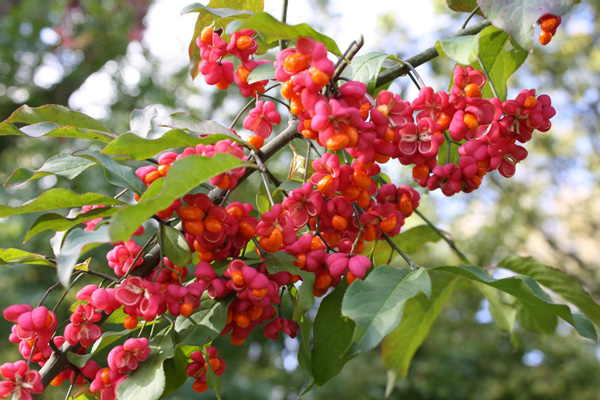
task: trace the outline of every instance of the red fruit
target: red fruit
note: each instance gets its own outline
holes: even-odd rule
[[[188,317],[193,313],[194,309],[194,308],[192,305],[192,304],[185,302],[180,305],[179,310],[180,315],[185,316],[183,317]]]
[[[540,44],[545,45],[547,45],[551,40],[553,36],[552,33],[545,31],[541,31],[539,36],[539,40]]]
[[[481,91],[478,85],[474,84],[475,83],[471,83],[467,85],[466,85],[464,89],[465,94],[469,97],[473,98],[477,98],[481,97]]]
[[[284,61],[284,66],[286,70],[292,73],[296,73],[306,69],[309,63],[309,56],[302,54],[293,54],[286,57]]]
[[[204,212],[199,207],[193,206],[184,206],[179,208],[177,212],[181,219],[188,220],[195,220],[193,221],[201,220],[204,216]]]
[[[130,330],[136,328],[138,324],[138,317],[129,315],[124,320],[123,324],[125,328]]]
[[[195,381],[192,387],[194,391],[198,393],[202,393],[206,391],[208,388],[207,384],[205,382],[199,381]]]
[[[241,36],[237,38],[236,43],[236,47],[240,50],[245,50],[252,46],[252,38],[248,36]]]

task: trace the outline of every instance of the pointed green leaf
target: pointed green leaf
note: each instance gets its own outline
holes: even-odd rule
[[[344,317],[341,313],[342,301],[347,290],[348,286],[344,279],[335,290],[327,295],[321,303],[314,322],[313,331],[313,345],[311,355],[311,369],[316,385],[321,386],[330,379],[339,374],[345,364],[352,358],[344,355],[346,348],[350,345],[354,330],[355,324],[351,319]]]
[[[458,278],[449,279],[434,279],[430,299],[421,293],[407,301],[400,325],[383,340],[381,352],[383,364],[387,370],[394,371],[396,377],[404,378],[407,374],[412,358],[427,336],[432,326],[445,304],[452,294]]]
[[[293,312],[293,320],[297,322],[303,317],[305,313],[311,309],[314,303],[313,287],[315,280],[315,274],[311,272],[303,270],[294,265],[297,260],[294,256],[282,251],[274,253],[267,253],[266,257],[266,261],[268,272],[272,274],[283,271],[302,276],[302,283],[296,294],[295,300],[295,304]]]
[[[0,124],[0,136],[9,135],[13,135],[37,137],[45,136],[58,137],[66,137],[88,139],[108,142],[116,136],[111,131],[98,121],[84,114],[59,105],[45,105],[34,109],[24,104],[11,114],[12,115]],[[27,124],[23,128],[17,128],[14,124]]]
[[[76,216],[71,218],[55,213],[49,213],[41,215],[33,224],[27,233],[24,242],[26,242],[32,237],[46,230],[52,230],[62,232],[86,221],[98,218],[111,217],[118,209],[114,207],[105,207],[93,209],[85,213],[80,213]]]
[[[554,333],[558,325],[558,319],[556,315],[533,306],[531,306],[526,303],[519,303],[516,315],[516,320],[520,326],[532,332],[542,334],[550,335]]]
[[[195,146],[201,143],[205,145],[215,143],[221,140],[229,139],[243,145],[248,146],[245,142],[239,138],[234,137],[233,133],[225,134],[213,134],[205,133],[210,136],[199,138],[193,134],[189,134],[180,129],[174,129],[166,132],[163,136],[156,139],[146,139],[129,132],[123,134],[112,141],[102,150],[103,154],[126,156],[134,160],[144,160],[153,156],[165,150],[181,147]]]
[[[111,242],[109,235],[109,225],[103,225],[94,231],[87,231],[80,229],[75,229],[68,233],[63,242],[60,252],[57,256],[57,272],[59,280],[64,287],[68,287],[71,275],[79,257],[87,245],[94,243],[107,243]]]
[[[259,193],[256,196],[256,201],[257,209],[260,215],[264,214],[270,210],[271,206],[270,202],[266,196]]]
[[[512,335],[514,332],[514,326],[516,318],[517,310],[514,305],[508,304],[501,299],[500,294],[498,290],[484,284],[474,281],[474,285],[485,297],[489,303],[489,310],[494,322],[499,329]]]
[[[509,37],[506,33],[494,27],[488,27],[479,33],[479,55],[501,100],[506,100],[507,92],[507,80],[523,63],[529,54],[524,50],[512,47]],[[494,96],[489,82],[486,82],[482,94],[486,99]],[[479,63],[475,62],[472,66],[476,69],[481,70]]]
[[[171,335],[159,333],[150,343],[151,352],[147,360],[140,365],[139,369],[133,372],[127,379],[120,383],[117,389],[117,397],[121,400],[157,400],[161,395],[165,387],[166,381],[163,363],[165,360],[173,357],[175,353]]]
[[[340,51],[336,43],[331,38],[316,31],[309,25],[305,23],[294,25],[289,25],[281,22],[269,14],[264,12],[258,12],[239,23],[227,28],[226,32],[230,34],[237,30],[246,29],[253,29],[264,41],[268,43],[280,40],[296,40],[301,37],[310,37],[314,39],[318,42],[323,43],[329,51],[336,55],[341,55]]]
[[[475,0],[446,0],[446,2],[449,8],[454,11],[459,12],[470,12],[474,10],[477,5],[477,1]]]
[[[28,252],[23,250],[11,248],[5,249],[0,249],[0,265],[13,265],[17,264],[36,265],[41,265],[46,266],[55,267],[55,264],[42,255]]]
[[[373,94],[376,88],[376,84],[377,78],[381,72],[384,63],[386,59],[393,57],[388,54],[379,52],[370,52],[353,58],[350,65],[352,69],[352,79],[366,84],[368,93]]]
[[[412,254],[416,253],[422,249],[426,243],[439,241],[441,238],[432,228],[427,225],[419,225],[400,233],[392,238],[393,242],[397,244],[406,254]],[[375,252],[373,262],[374,265],[382,265],[386,263],[390,256],[390,252],[386,250],[387,251],[379,251]]]
[[[92,358],[96,354],[110,345],[124,337],[130,334],[133,330],[123,330],[118,332],[110,331],[104,332],[100,338],[94,342],[92,346],[87,353],[82,355],[69,352],[67,355],[67,357],[71,363],[80,368],[84,367],[88,360]]]
[[[576,306],[584,313],[598,326],[600,326],[600,307],[582,287],[580,283],[573,277],[560,270],[550,267],[535,259],[530,257],[522,257],[512,256],[506,258],[499,263],[498,266],[535,279],[538,283],[546,287],[566,300]]]
[[[0,218],[3,218],[14,215],[66,208],[71,208],[80,207],[86,205],[121,205],[126,204],[121,201],[98,193],[90,193],[78,194],[66,189],[52,189],[45,192],[37,198],[29,201],[20,206],[14,207],[4,206],[0,205]]]
[[[75,156],[84,158],[90,160],[103,167],[108,182],[116,186],[129,189],[138,195],[142,195],[146,189],[144,182],[136,175],[133,169],[124,165],[118,163],[108,156],[96,151],[89,150],[74,152]]]
[[[217,153],[212,157],[194,155],[183,158],[173,163],[165,179],[159,179],[152,184],[140,199],[138,204],[123,207],[113,216],[110,231],[111,237],[114,241],[127,240],[140,225],[158,211],[165,209],[171,205],[174,201],[214,176],[218,175],[229,170],[241,167],[253,167],[255,164],[250,164],[228,154]]]
[[[304,316],[298,321],[299,327],[299,340],[298,361],[299,365],[312,376],[311,361],[311,344],[312,323],[310,319]]]
[[[161,244],[164,255],[176,266],[185,267],[192,262],[192,255],[190,248],[183,235],[179,230],[167,225],[161,224]]]
[[[220,393],[221,391],[221,379],[214,371],[211,364],[207,362],[206,377],[206,382],[208,386],[215,394],[218,400],[222,400]],[[206,349],[205,345],[202,350],[205,360],[209,360],[209,356]]]
[[[517,276],[495,280],[488,275],[480,268],[476,266],[444,266],[434,268],[434,270],[444,271],[466,277],[494,288],[498,289],[515,297],[525,304],[554,314],[561,318],[573,326],[581,336],[596,341],[597,335],[593,325],[590,321],[581,315],[573,314],[567,305],[559,304],[555,304],[551,299],[541,288],[533,278],[525,276]]]
[[[184,384],[187,380],[189,378],[186,372],[186,368],[189,363],[190,356],[192,352],[201,350],[199,346],[178,345],[175,350],[175,357],[168,359],[164,362],[164,369],[166,380],[166,384],[163,392],[160,398],[163,398],[172,393]]]
[[[436,42],[436,48],[441,56],[450,58],[460,64],[467,65],[473,64],[478,60],[479,48],[479,35],[467,35],[465,36],[459,36],[445,37]]]
[[[268,63],[260,64],[253,69],[248,76],[247,83],[250,84],[260,81],[265,80],[275,79],[275,68],[273,62]]]
[[[4,184],[5,187],[11,187],[52,174],[65,177],[68,179],[73,179],[90,167],[94,165],[94,162],[67,154],[59,154],[50,158],[36,171],[24,168],[20,168],[14,171],[12,175],[8,178]]]
[[[403,308],[407,300],[422,291],[429,298],[431,291],[431,283],[427,271],[422,268],[413,272],[408,269],[383,265],[376,268],[363,280],[358,280],[353,283],[345,294],[342,306],[342,314],[356,322],[356,327],[351,344],[347,351],[347,355],[353,355],[370,349],[378,345],[384,337],[394,330],[401,321]]]
[[[130,128],[132,132],[141,137],[146,138],[148,134],[152,128],[152,121],[157,115],[157,111],[155,106],[149,106],[143,109],[134,109],[130,116]]]
[[[509,34],[523,49],[531,51],[532,47],[532,38],[535,26],[539,18],[546,14],[563,15],[568,12],[574,3],[573,0],[506,0],[502,1],[492,0],[478,0],[477,2],[487,19],[496,27],[501,29]]]
[[[243,18],[253,14],[253,12],[245,10],[234,9],[228,8],[210,8],[205,6],[200,3],[194,3],[187,6],[182,9],[181,14],[196,13],[210,14],[220,18],[236,17]]]
[[[202,295],[200,308],[189,317],[178,316],[175,322],[175,330],[177,333],[177,343],[189,343],[197,345],[201,345],[209,342],[213,340],[218,336],[225,326],[227,319],[227,310],[233,298],[230,297],[217,300],[209,298],[207,291]]]

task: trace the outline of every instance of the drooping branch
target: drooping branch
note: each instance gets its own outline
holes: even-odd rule
[[[408,65],[398,64],[388,69],[380,74],[375,85],[378,87],[390,82],[397,78],[406,74],[411,70]],[[416,67],[430,61],[438,56],[439,54],[434,46],[433,46],[418,54],[405,60],[406,62],[411,64],[414,67]],[[452,35],[453,37],[458,36],[474,35],[491,25],[490,21],[485,20],[466,29],[461,30]]]
[[[76,351],[80,346],[71,346],[66,342],[58,351],[54,352],[41,370],[42,383],[46,388],[53,379],[69,365],[67,353]],[[292,118],[288,127],[276,136],[257,153],[261,160],[266,161],[290,143],[294,138],[301,137],[298,132],[298,119]],[[156,245],[143,257],[144,263],[132,271],[131,275],[146,276],[160,263],[160,247]],[[409,67],[405,65],[397,65],[383,72],[377,79],[377,88],[409,72]],[[414,67],[421,65],[433,59],[439,55],[434,46],[406,60]],[[483,21],[471,27],[457,32],[452,36],[461,36],[475,34],[491,24],[487,21]],[[208,193],[209,198],[213,201],[224,197],[227,191],[215,188]],[[242,182],[257,170],[253,168],[247,168],[245,174],[239,179],[238,184]],[[102,324],[107,317],[106,314],[98,324]]]

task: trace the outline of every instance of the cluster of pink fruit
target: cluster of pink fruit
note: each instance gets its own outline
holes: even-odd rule
[[[345,277],[349,284],[365,277],[372,261],[362,254],[368,243],[395,236],[419,204],[420,194],[411,187],[377,182],[381,164],[397,158],[402,165],[413,165],[413,176],[420,186],[440,190],[448,196],[477,189],[486,173],[496,169],[507,178],[515,173],[515,164],[524,159],[528,152],[517,144],[530,140],[534,130],[547,131],[555,112],[547,95],[536,96],[535,90],[524,90],[513,100],[486,99],[481,96],[487,80],[482,72],[458,65],[454,71],[454,85],[449,93],[424,87],[411,103],[384,89],[374,97],[368,95],[366,84],[351,80],[338,86],[333,62],[328,59],[325,46],[308,37],[298,38],[296,47],[280,51],[275,62],[275,80],[281,83],[281,95],[289,101],[290,112],[299,119],[299,133],[327,149],[325,154],[311,163],[315,171],[303,185],[287,194],[284,200],[256,219],[251,204],[236,203],[217,205],[205,194],[189,194],[156,215],[164,221],[178,214],[189,247],[199,260],[189,281],[187,265],[177,266],[164,257],[160,268],[143,277],[130,275],[142,262],[141,247],[132,240],[116,244],[107,256],[108,264],[120,278],[114,287],[87,286],[78,292],[79,303],[61,337],[56,335],[57,315],[43,307],[13,306],[4,311],[5,318],[15,324],[9,340],[18,344],[23,357],[43,366],[55,348],[64,344],[81,345],[80,354],[103,335],[99,324],[103,316],[123,307],[126,329],[137,328],[139,316],[148,322],[163,314],[188,317],[198,308],[204,292],[216,299],[235,293],[222,334],[230,333],[231,343],[242,344],[254,328],[264,324],[264,336],[275,340],[281,330],[293,338],[300,327],[293,320],[281,317],[276,310],[283,287],[301,280],[301,276],[284,271],[270,274],[263,259],[254,264],[240,254],[254,238],[259,255],[283,251],[295,257],[297,268],[314,274],[313,295],[322,296]],[[206,28],[197,39],[203,61],[198,66],[207,83],[225,89],[235,81],[244,96],[259,97],[269,80],[247,83],[250,72],[264,62],[251,58],[258,48],[250,29],[232,34],[228,44],[214,28]],[[110,351],[105,369],[90,359],[84,367],[66,369],[52,383],[68,380],[77,384],[91,383],[91,391],[101,391],[103,400],[115,399],[117,386],[149,356],[148,338],[130,339]],[[142,167],[135,172],[147,185],[167,175],[172,163],[191,154],[211,157],[217,153],[227,153],[244,160],[248,157],[243,147],[229,139],[211,145],[186,148],[181,154],[170,152],[160,155],[157,166]],[[42,391],[39,373],[22,361],[0,367],[4,382],[0,382],[0,399],[13,395],[22,400]],[[273,102],[259,100],[244,121],[244,127],[256,134],[248,141],[259,149],[281,119]],[[193,353],[187,374],[195,379],[194,390],[206,391],[206,363],[220,376],[226,367],[214,348],[208,348],[208,363],[201,352]],[[211,184],[223,190],[234,190],[245,171],[239,167],[210,179]],[[438,153],[444,142],[458,144],[458,162],[438,165]],[[229,260],[226,271],[219,276],[211,262]],[[233,63],[222,59],[230,54],[242,62],[233,73]],[[92,230],[101,220],[88,221],[87,228]]]

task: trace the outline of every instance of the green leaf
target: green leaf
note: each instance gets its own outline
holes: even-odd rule
[[[103,167],[108,182],[116,186],[129,189],[138,195],[142,195],[146,189],[144,182],[137,176],[132,168],[119,164],[110,157],[99,152],[90,150],[74,152],[75,156],[84,158],[92,161]]]
[[[322,386],[330,379],[339,374],[343,367],[352,357],[347,357],[344,353],[351,341],[355,327],[355,323],[341,314],[342,302],[348,286],[344,279],[332,292],[327,295],[321,303],[314,321],[313,332],[313,345],[311,355],[311,368],[315,381],[318,386]]]
[[[104,323],[109,324],[123,324],[123,323],[125,319],[128,315],[123,311],[123,307],[120,307],[112,312],[104,322]]]
[[[310,340],[312,329],[312,323],[310,319],[304,316],[298,321],[299,327],[299,340],[298,361],[299,365],[312,376],[311,361],[311,349]]]
[[[477,1],[475,0],[446,0],[446,3],[451,10],[458,12],[470,12],[474,10],[477,5]]]
[[[181,345],[176,347],[174,357],[166,360],[164,363],[164,369],[166,380],[165,388],[160,398],[163,398],[172,393],[184,384],[188,378],[186,371],[190,356],[192,352],[201,350],[199,346],[193,346]]]
[[[82,229],[75,229],[68,233],[65,238],[57,258],[57,272],[59,280],[64,287],[68,287],[71,275],[79,257],[82,253],[85,246],[94,243],[107,243],[111,242],[109,235],[109,225],[103,225],[94,231],[86,231]]]
[[[347,355],[353,355],[370,349],[378,345],[384,337],[394,330],[401,321],[403,308],[407,300],[422,291],[428,298],[431,293],[431,283],[427,272],[424,268],[414,271],[404,268],[400,268],[384,265],[375,268],[364,280],[356,280],[345,294],[342,306],[342,314],[356,321],[356,328],[350,345],[347,351]]]
[[[212,365],[209,363],[207,363],[206,374],[206,381],[207,385],[215,394],[218,400],[222,400],[220,393],[221,391],[221,380],[219,376],[215,372],[212,368]],[[205,345],[202,350],[205,360],[209,360],[209,356],[206,349]]]
[[[130,334],[133,330],[123,330],[118,332],[110,331],[104,332],[100,338],[94,342],[94,343],[87,354],[82,354],[82,355],[69,352],[67,353],[67,357],[71,363],[80,368],[84,367],[88,360],[90,360],[93,356],[120,339]]]
[[[352,69],[352,79],[366,84],[368,93],[373,94],[376,88],[376,81],[382,69],[384,61],[392,56],[388,54],[379,52],[370,52],[356,57],[352,60],[350,65]]]
[[[436,48],[441,56],[450,58],[460,64],[467,65],[477,62],[479,51],[479,35],[468,35],[464,36],[445,37],[436,42]]]
[[[525,276],[517,276],[495,280],[488,275],[480,268],[476,266],[443,266],[434,268],[434,270],[444,271],[465,277],[497,289],[516,297],[523,303],[554,314],[561,318],[573,326],[581,336],[596,341],[597,337],[593,324],[589,320],[583,316],[578,314],[572,314],[568,306],[561,304],[554,304],[551,299],[541,288],[533,278]]]
[[[383,340],[381,352],[383,364],[387,370],[395,372],[395,376],[406,378],[412,358],[427,336],[433,324],[447,301],[453,293],[458,277],[450,279],[433,279],[431,297],[429,299],[422,292],[407,301],[400,325]],[[386,398],[391,393],[391,387],[386,392]],[[391,385],[395,383],[395,378]]]
[[[44,136],[78,138],[108,142],[116,136],[111,131],[98,121],[84,114],[59,105],[46,105],[35,108],[24,105],[20,107],[8,118],[0,124],[0,136],[11,135],[38,137]],[[26,126],[18,128],[13,124],[26,124]]]
[[[489,311],[496,325],[499,329],[512,335],[514,334],[514,324],[516,319],[517,309],[513,305],[505,303],[501,298],[500,293],[497,289],[475,281],[473,281],[475,287],[485,296],[489,303]]]
[[[188,317],[178,316],[175,322],[175,330],[177,333],[178,343],[192,343],[197,345],[201,345],[209,342],[215,339],[225,327],[227,319],[227,310],[233,298],[230,297],[223,299],[216,300],[209,297],[207,292],[202,296],[200,307],[195,313]]]
[[[267,253],[265,258],[267,267],[269,273],[273,274],[281,271],[285,271],[302,277],[302,283],[296,295],[292,319],[297,322],[303,317],[305,313],[311,309],[314,303],[313,287],[315,280],[315,274],[311,272],[303,270],[292,264],[298,260],[294,256],[282,251],[274,253]]]
[[[173,357],[175,352],[172,340],[170,335],[159,333],[150,343],[151,352],[147,361],[143,362],[138,370],[135,371],[117,387],[117,397],[121,400],[137,400],[141,399],[148,400],[156,400],[160,397],[165,387],[166,381],[163,363],[165,360]]]
[[[60,232],[65,231],[81,223],[97,218],[102,218],[112,216],[118,209],[114,207],[104,207],[93,209],[85,213],[80,213],[76,216],[72,218],[65,217],[56,213],[49,213],[41,215],[33,224],[27,233],[24,242],[28,241],[32,237],[46,230],[52,230]]]
[[[537,307],[531,306],[526,303],[520,303],[517,308],[516,319],[520,326],[532,332],[549,335],[553,334],[555,332],[558,325],[558,319],[555,314],[541,310]]]
[[[175,266],[185,267],[192,262],[192,254],[188,244],[180,231],[168,225],[161,224],[161,244],[164,254]]]
[[[130,128],[132,132],[141,137],[146,138],[152,127],[152,121],[157,115],[157,111],[155,106],[149,106],[143,109],[134,109],[130,116]]]
[[[270,210],[271,206],[270,202],[266,196],[259,193],[256,196],[256,201],[258,213],[262,215]]]
[[[190,61],[189,68],[192,79],[195,79],[198,74],[198,64],[201,60],[200,51],[196,43],[196,39],[205,27],[208,27],[214,24],[215,28],[224,27],[232,21],[236,19],[248,17],[245,13],[249,11],[254,12],[262,11],[264,7],[264,0],[210,0],[206,7],[198,3],[194,3],[193,5],[186,7],[185,12],[191,12],[190,9],[196,9],[200,13],[196,21],[194,31],[189,46]],[[238,10],[239,14],[229,16],[225,18],[221,18],[212,11],[224,8]],[[217,11],[216,13],[223,12],[227,11]]]
[[[393,242],[397,244],[406,254],[412,254],[416,253],[422,249],[427,242],[438,242],[441,238],[432,228],[427,225],[420,225],[404,231],[392,238]],[[378,251],[374,253],[373,265],[382,265],[386,263],[389,257],[390,253],[389,251]]]
[[[260,64],[253,69],[248,76],[247,83],[250,84],[260,81],[265,80],[275,79],[275,68],[273,62],[268,63]]]
[[[582,287],[577,280],[564,272],[546,265],[536,259],[529,257],[522,257],[512,256],[506,258],[499,263],[498,267],[504,268],[520,274],[528,276],[534,279],[540,284],[546,287],[554,292],[570,303],[576,306],[584,313],[598,326],[600,326],[600,307]]]
[[[52,174],[65,177],[70,180],[75,178],[84,171],[96,163],[68,154],[58,154],[48,159],[39,169],[35,171],[25,168],[19,168],[13,172],[3,185],[6,187],[11,187]]]
[[[573,0],[507,0],[503,1],[491,0],[478,0],[477,2],[487,19],[496,27],[501,29],[509,34],[523,49],[531,51],[532,47],[532,38],[535,26],[539,18],[546,14],[563,15],[568,12],[574,3]]]
[[[145,139],[129,132],[125,133],[112,141],[102,150],[102,154],[118,155],[122,155],[138,161],[152,157],[165,150],[181,147],[195,146],[199,144],[211,144],[222,140],[229,139],[237,142],[243,145],[247,145],[243,140],[234,138],[233,133],[225,134],[210,134],[207,137],[199,138],[194,135],[189,134],[180,129],[174,129],[166,132],[163,136],[156,139]]]
[[[287,180],[283,182],[274,190],[273,195],[280,191],[291,191],[302,187],[303,185],[304,184],[300,181],[292,180]]]
[[[305,23],[294,25],[289,25],[281,22],[269,14],[264,12],[258,12],[244,20],[241,24],[237,23],[227,28],[226,32],[230,34],[237,30],[246,29],[253,29],[264,41],[268,43],[281,40],[296,40],[301,37],[310,37],[324,44],[329,51],[336,55],[342,55],[336,43],[331,38],[316,31],[309,25]]]
[[[508,79],[523,63],[529,54],[524,50],[516,48],[511,48],[506,51],[507,47],[512,47],[509,36],[502,31],[494,27],[486,27],[479,35],[479,55],[488,72],[491,80],[495,87],[499,97],[502,101],[506,100],[507,92],[507,87],[506,83]],[[483,97],[488,98],[494,96],[489,82],[486,82],[482,93]],[[471,65],[476,69],[481,70],[481,67],[478,62]]]
[[[205,6],[200,3],[193,3],[183,8],[181,12],[182,15],[190,13],[204,13],[211,14],[220,18],[237,17],[244,18],[248,16],[253,14],[253,12],[245,10],[241,10],[228,8],[210,8]]]
[[[23,250],[11,248],[5,249],[0,249],[0,265],[14,265],[18,264],[31,265],[41,265],[46,266],[55,267],[55,264],[42,255],[28,252]]]
[[[450,162],[458,166],[460,156],[458,152],[460,145],[453,142],[449,142],[446,140],[439,148],[437,165],[444,165]],[[448,161],[448,144],[450,147],[450,158]]]
[[[86,205],[121,205],[126,204],[119,200],[97,193],[90,193],[78,194],[66,189],[52,189],[45,192],[37,198],[29,201],[20,206],[14,207],[4,206],[0,205],[0,218],[4,218],[9,216],[28,213],[66,208],[71,208],[80,207]]]
[[[171,205],[173,201],[179,198],[198,186],[203,182],[215,176],[232,169],[240,167],[253,167],[254,165],[242,161],[233,155],[217,153],[212,157],[194,155],[183,158],[173,163],[165,179],[159,179],[152,184],[140,199],[138,204],[123,207],[113,216],[111,225],[110,234],[113,241],[127,240],[140,225],[158,211],[165,209]]]

